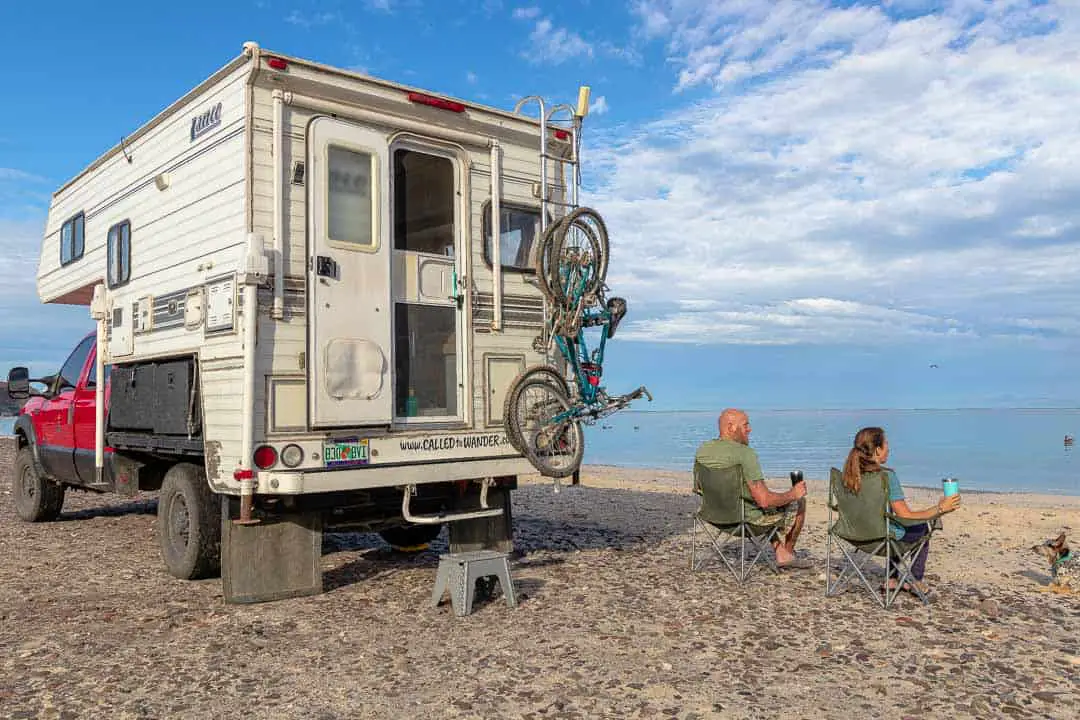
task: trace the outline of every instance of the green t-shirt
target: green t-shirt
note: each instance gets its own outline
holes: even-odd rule
[[[695,460],[708,467],[719,468],[731,467],[737,465],[741,466],[744,481],[748,483],[763,480],[764,477],[756,451],[746,445],[732,440],[722,439],[713,439],[703,443],[696,452]],[[746,501],[745,516],[748,522],[756,522],[764,517],[765,512],[752,501]],[[695,486],[694,491],[700,493],[700,489]]]

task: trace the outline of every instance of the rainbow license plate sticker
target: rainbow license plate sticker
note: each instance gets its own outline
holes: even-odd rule
[[[369,461],[369,439],[349,438],[327,439],[323,444],[323,458],[325,467],[337,467],[359,465],[366,465]]]

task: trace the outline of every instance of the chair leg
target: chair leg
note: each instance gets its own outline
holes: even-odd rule
[[[864,553],[857,548],[853,548],[850,552],[842,543],[839,547],[845,562],[837,579],[830,587],[829,578],[830,571],[826,575],[826,596],[835,596],[842,587],[850,582],[850,576],[853,574],[857,576],[866,590],[873,597],[880,607],[886,608],[887,595],[883,596],[867,576],[863,569],[864,561],[859,560],[861,555],[869,559],[882,549],[880,545],[871,553]]]
[[[692,533],[692,540],[690,562],[690,567],[691,571],[696,571],[699,569],[696,563],[697,541],[698,527],[700,520],[695,516],[693,520]]]

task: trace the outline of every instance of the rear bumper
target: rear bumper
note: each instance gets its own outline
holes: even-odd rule
[[[390,466],[370,466],[358,468],[312,471],[259,471],[256,475],[256,494],[295,495],[434,483],[488,477],[525,474],[535,472],[529,462],[520,456],[490,459]]]

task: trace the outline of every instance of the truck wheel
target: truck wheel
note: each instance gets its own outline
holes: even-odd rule
[[[412,525],[389,528],[379,531],[379,536],[394,549],[401,552],[414,552],[425,549],[429,543],[435,540],[442,530],[442,524],[430,525],[425,524],[421,525]]]
[[[181,463],[173,466],[167,471],[160,490],[157,516],[158,534],[162,557],[170,574],[181,579],[197,579],[216,576],[220,571],[221,523],[220,500],[211,490],[200,467],[191,464]]]
[[[59,516],[65,498],[65,489],[63,485],[44,478],[38,472],[34,462],[33,453],[31,447],[22,447],[17,451],[14,476],[12,483],[12,495],[17,516],[22,520],[30,522],[53,521]]]

